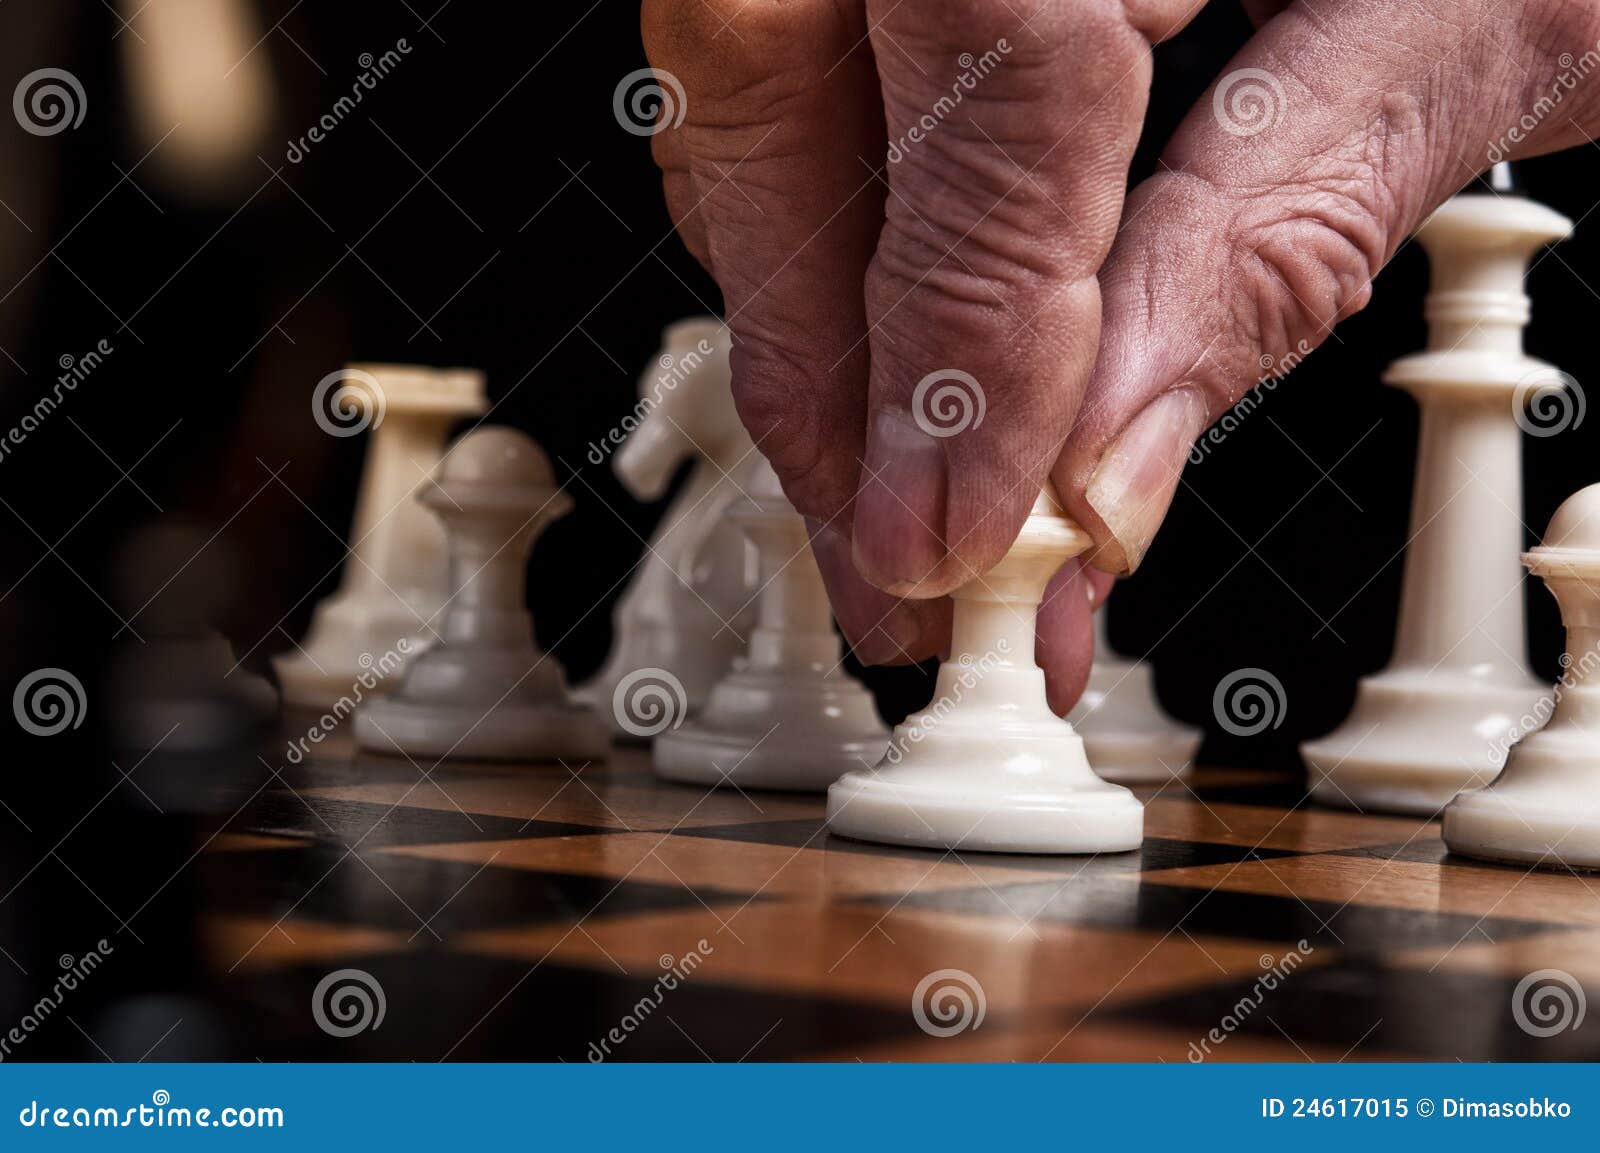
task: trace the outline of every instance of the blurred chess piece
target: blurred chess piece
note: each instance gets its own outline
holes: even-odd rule
[[[1522,561],[1533,574],[1542,578],[1560,606],[1566,637],[1562,679],[1555,688],[1553,706],[1534,709],[1507,738],[1521,737],[1511,748],[1502,773],[1489,787],[1463,792],[1444,810],[1443,837],[1452,853],[1549,867],[1600,868],[1600,678],[1595,675],[1600,666],[1600,485],[1593,485],[1568,498],[1553,517],[1542,544],[1525,554]]]
[[[253,737],[277,715],[277,693],[267,681],[238,665],[230,645],[217,627],[227,608],[233,565],[225,544],[196,527],[170,517],[136,532],[122,553],[115,584],[129,631],[121,636],[111,663],[111,726],[114,745],[127,750],[207,751],[231,747]]]
[[[127,104],[136,138],[135,155],[147,156],[146,170],[164,177],[168,186],[185,195],[219,196],[267,176],[257,158],[274,120],[275,89],[270,52],[261,44],[266,38],[255,5],[243,0],[119,0],[120,18],[128,22],[118,37],[129,91]]]
[[[532,642],[532,618],[524,606],[525,569],[534,538],[572,506],[571,498],[557,488],[549,460],[533,441],[515,429],[484,426],[470,432],[453,445],[418,498],[443,524],[447,533],[452,594],[442,616],[442,640],[415,658],[391,693],[364,701],[354,714],[354,737],[359,746],[375,752],[467,759],[599,759],[608,752],[609,731],[593,710],[569,699],[561,667]]]
[[[1133,850],[1142,844],[1143,807],[1128,789],[1101,780],[1092,770],[1079,734],[1049,709],[1043,672],[1034,661],[1037,609],[1048,582],[1064,561],[1086,550],[1091,538],[1066,516],[1052,490],[1042,491],[1012,548],[995,568],[955,591],[951,658],[940,665],[933,704],[921,715],[896,727],[888,754],[876,767],[848,773],[829,789],[827,819],[831,833],[861,840],[937,848],[1023,853],[1095,853]]]
[[[1504,748],[1504,739],[1545,693],[1526,667],[1521,568],[1515,562],[1522,545],[1521,432],[1529,395],[1549,398],[1561,374],[1521,350],[1530,303],[1522,288],[1527,262],[1536,249],[1571,233],[1570,220],[1521,196],[1461,194],[1442,205],[1416,233],[1432,264],[1433,282],[1425,304],[1429,332],[1426,350],[1392,363],[1383,380],[1413,394],[1420,408],[1420,440],[1396,645],[1388,667],[1360,681],[1353,713],[1335,733],[1302,745],[1316,800],[1353,808],[1435,815],[1462,789],[1487,784],[1501,765],[1483,754],[1486,745]]]
[[[713,686],[742,652],[741,636],[750,628],[759,581],[754,549],[724,512],[748,489],[750,473],[760,459],[735,411],[730,384],[728,331],[713,317],[681,321],[665,329],[661,354],[639,381],[640,399],[613,466],[619,479],[641,502],[659,499],[682,461],[694,458],[691,472],[663,516],[636,574],[614,610],[614,642],[604,667],[577,692],[612,720],[614,735],[621,740],[642,740],[614,703],[618,688],[643,669],[669,674],[681,688],[689,712],[700,710]]]
[[[1177,721],[1163,711],[1155,694],[1151,667],[1146,661],[1129,661],[1110,648],[1106,626],[1107,602],[1094,615],[1095,650],[1088,685],[1068,718],[1084,741],[1085,750],[1096,774],[1107,780],[1128,784],[1162,783],[1189,776],[1203,733]]]
[[[416,497],[440,462],[452,424],[486,410],[483,374],[465,369],[440,370],[400,365],[356,364],[323,379],[312,402],[318,422],[334,435],[350,435],[370,425],[371,430],[341,583],[336,593],[317,606],[306,639],[293,651],[275,656],[273,664],[287,706],[321,713],[351,692],[352,685],[381,673],[376,691],[383,691],[400,669],[438,636],[436,617],[449,592],[444,532],[439,522]],[[403,637],[410,654],[398,652]]]
[[[684,723],[681,714],[655,739],[654,762],[657,774],[666,779],[699,784],[787,790],[823,790],[847,770],[875,763],[884,753],[888,736],[868,691],[842,670],[842,645],[835,632],[826,591],[810,549],[804,521],[789,504],[770,465],[762,458],[750,480],[749,499],[733,505],[727,514],[752,541],[760,557],[759,619],[750,637],[749,654],[712,688],[706,707]],[[622,694],[617,711],[632,724],[632,700]],[[652,729],[659,731],[668,719],[656,713]]]

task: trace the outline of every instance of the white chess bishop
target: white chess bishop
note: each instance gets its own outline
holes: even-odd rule
[[[745,532],[759,553],[761,579],[758,620],[750,636],[748,655],[712,688],[706,706],[689,720],[657,737],[654,748],[654,770],[665,779],[698,784],[820,792],[848,769],[876,762],[884,753],[888,736],[869,692],[841,669],[842,645],[834,629],[825,587],[809,546],[804,522],[785,498],[773,469],[762,459],[751,475],[748,498],[732,505],[727,515]],[[628,700],[620,700],[619,711],[637,712]]]
[[[1189,776],[1203,735],[1198,729],[1180,723],[1164,712],[1156,698],[1151,668],[1146,661],[1129,661],[1110,647],[1105,621],[1109,601],[1094,614],[1095,650],[1087,688],[1067,717],[1082,738],[1095,773],[1107,780],[1130,784],[1161,783]]]
[[[1461,194],[1441,206],[1416,234],[1432,264],[1432,286],[1426,300],[1427,350],[1393,363],[1383,379],[1415,396],[1420,409],[1420,440],[1396,645],[1387,668],[1360,681],[1353,713],[1336,732],[1303,745],[1315,799],[1328,804],[1434,816],[1461,790],[1489,783],[1501,765],[1483,754],[1486,746],[1499,745],[1545,693],[1526,667],[1521,572],[1515,560],[1522,546],[1520,406],[1560,376],[1552,367],[1525,355],[1521,344],[1530,306],[1522,282],[1527,262],[1536,249],[1571,233],[1570,220],[1521,196]]]
[[[1559,604],[1566,635],[1563,678],[1555,688],[1553,710],[1541,707],[1521,721],[1521,739],[1511,749],[1503,771],[1491,786],[1462,793],[1444,810],[1443,837],[1452,853],[1555,867],[1600,868],[1600,678],[1595,675],[1600,668],[1600,485],[1593,485],[1568,498],[1552,519],[1542,544],[1523,555],[1528,570],[1542,578]]]
[[[533,441],[514,429],[484,426],[465,435],[449,451],[417,498],[443,523],[447,536],[452,593],[441,615],[441,640],[415,658],[391,693],[365,701],[354,715],[355,742],[370,751],[414,756],[526,760],[603,758],[610,744],[607,727],[591,709],[568,698],[562,668],[532,642],[532,620],[523,603],[526,563],[535,536],[571,508],[571,498],[557,488],[549,461]]]
[[[995,568],[954,592],[952,655],[939,669],[934,702],[926,712],[895,728],[888,754],[876,766],[847,773],[828,790],[827,822],[832,833],[861,840],[936,848],[1023,853],[1094,853],[1133,850],[1142,844],[1143,807],[1128,789],[1102,780],[1091,769],[1082,740],[1072,725],[1049,710],[1043,673],[1034,660],[1037,609],[1048,582],[1065,560],[1084,551],[1093,542],[1064,512],[1051,489],[1042,491],[1012,548]]]
[[[743,649],[742,637],[753,623],[759,573],[753,547],[725,512],[739,498],[760,458],[737,415],[730,390],[729,333],[715,317],[700,317],[677,322],[664,331],[661,354],[639,381],[640,400],[630,429],[612,464],[621,483],[640,501],[658,500],[684,459],[695,459],[688,476],[661,519],[637,573],[615,608],[613,648],[602,670],[576,691],[611,720],[618,740],[643,740],[646,734],[614,702],[633,687],[637,670],[657,669],[674,679],[688,711],[697,711]]]
[[[308,635],[298,648],[274,658],[273,664],[287,707],[323,711],[380,671],[389,674],[372,691],[383,691],[408,659],[396,646],[405,637],[413,656],[436,638],[435,617],[449,592],[443,529],[437,520],[414,498],[439,463],[452,423],[485,410],[485,385],[481,373],[460,369],[439,370],[406,365],[354,364],[344,369],[338,391],[323,399],[341,415],[370,421],[371,431],[350,538],[353,543],[337,592],[317,606]]]

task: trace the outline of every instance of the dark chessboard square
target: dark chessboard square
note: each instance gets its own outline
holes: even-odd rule
[[[362,852],[383,846],[520,839],[599,833],[607,830],[576,824],[492,816],[446,808],[416,807],[376,802],[358,802],[277,790],[262,793],[229,827],[264,833],[305,837],[342,846],[358,846]]]

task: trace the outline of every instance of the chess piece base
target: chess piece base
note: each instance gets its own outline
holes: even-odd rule
[[[352,693],[353,686],[379,675],[378,684],[362,690],[368,695],[385,692],[398,682],[406,661],[424,651],[429,640],[413,635],[428,617],[424,611],[376,616],[347,609],[337,598],[318,607],[303,652],[297,649],[274,656],[271,662],[286,706],[321,712]],[[396,648],[404,637],[411,647],[403,654]],[[361,656],[368,657],[368,665],[358,663]]]
[[[1097,657],[1082,699],[1068,717],[1082,739],[1094,772],[1103,779],[1124,784],[1158,784],[1189,777],[1203,734],[1197,729],[1178,723],[1164,713],[1156,701],[1149,666],[1112,657]]]
[[[1533,681],[1493,684],[1440,670],[1392,670],[1361,681],[1354,710],[1343,726],[1326,736],[1303,744],[1300,749],[1310,769],[1312,797],[1318,802],[1342,808],[1435,816],[1461,791],[1489,784],[1499,773],[1506,749],[1523,718],[1534,714],[1546,690]]]
[[[1586,729],[1553,722],[1546,729],[1532,733],[1517,744],[1503,773],[1492,786],[1462,793],[1444,810],[1443,837],[1452,854],[1560,868],[1600,869],[1600,799],[1594,795],[1595,762],[1593,741]]]
[[[353,716],[353,733],[359,747],[374,753],[469,760],[598,760],[606,757],[610,743],[608,727],[587,707],[546,701],[527,703],[505,700],[486,712],[482,704],[428,704],[383,697],[366,702]]]
[[[911,726],[898,727],[891,748],[909,749],[901,763],[848,773],[830,788],[827,815],[831,833],[854,839],[929,848],[1033,854],[1078,854],[1131,851],[1140,847],[1143,833],[1143,807],[1128,789],[1100,780],[1089,768],[1081,739],[1066,723],[1051,717],[1056,732],[968,734],[931,733],[917,744]]]

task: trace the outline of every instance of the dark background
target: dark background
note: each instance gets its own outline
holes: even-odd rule
[[[640,506],[584,450],[627,411],[665,323],[718,308],[718,292],[672,233],[646,140],[622,131],[611,112],[617,80],[644,64],[636,4],[508,5],[377,3],[263,5],[259,48],[277,82],[277,128],[238,185],[202,199],[141,155],[127,120],[120,23],[106,6],[14,0],[0,7],[2,86],[45,63],[71,70],[85,85],[88,114],[76,130],[36,139],[0,116],[0,293],[0,424],[9,428],[57,376],[57,361],[109,340],[116,350],[27,441],[0,460],[0,687],[45,664],[71,669],[86,683],[90,724],[55,739],[32,738],[7,722],[0,789],[0,911],[0,1005],[33,973],[109,932],[168,874],[181,901],[186,844],[120,780],[96,723],[100,679],[119,627],[110,575],[120,542],[159,507],[221,532],[198,563],[231,590],[225,632],[256,670],[305,630],[313,603],[336,585],[343,533],[348,526],[365,442],[325,436],[311,420],[310,389],[350,359],[481,367],[500,421],[525,429],[549,451],[561,480],[581,469],[576,510],[539,540],[528,589],[540,636],[578,681],[600,664],[610,640],[609,605],[592,601],[635,562],[662,505]],[[1109,628],[1119,650],[1149,656],[1168,710],[1207,729],[1206,763],[1298,770],[1297,742],[1336,727],[1349,709],[1357,676],[1382,666],[1392,646],[1417,428],[1413,402],[1377,381],[1385,364],[1423,344],[1424,254],[1409,245],[1377,281],[1371,304],[1315,353],[1187,477],[1147,562],[1115,596]],[[1584,227],[1532,271],[1529,351],[1584,380],[1593,348],[1597,230]],[[1176,122],[1250,32],[1236,5],[1217,0],[1177,40],[1158,49],[1154,98],[1132,177],[1142,179]],[[1530,543],[1565,496],[1600,477],[1600,420],[1526,443],[1524,513]],[[1287,690],[1282,726],[1246,740],[1219,730],[1210,706],[1218,680],[1246,665],[1270,670]],[[1522,165],[1527,192],[1576,220],[1589,213],[1600,178],[1600,151],[1587,147]],[[404,36],[413,50],[350,117],[295,165],[284,150],[355,81],[361,53],[381,54]],[[1555,679],[1561,637],[1552,601],[1530,581],[1530,657],[1540,678]],[[927,699],[926,668],[869,672],[890,721]],[[183,987],[182,950],[142,963],[154,987]],[[32,1056],[76,1053],[72,1034],[54,1030]]]

